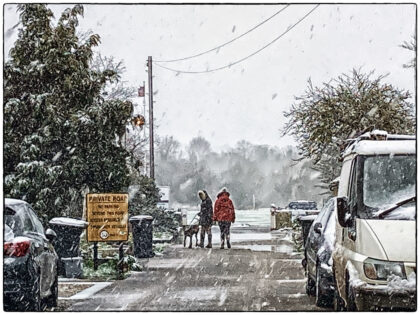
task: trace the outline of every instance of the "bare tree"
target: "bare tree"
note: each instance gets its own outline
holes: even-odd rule
[[[400,46],[401,47],[408,50],[413,52],[415,55],[416,53],[416,38],[413,36],[411,40],[411,42],[404,41]],[[412,60],[408,63],[403,65],[404,68],[415,68],[416,66],[416,55],[411,59]]]
[[[181,145],[180,145],[179,141],[175,140],[173,136],[166,136],[162,138],[161,138],[158,145],[157,149],[158,155],[159,153],[161,161],[166,161],[170,158],[174,159],[178,159],[179,158],[180,150]]]
[[[188,153],[191,161],[201,161],[207,154],[211,152],[211,147],[209,142],[204,138],[200,136],[193,138],[190,142],[188,148]]]
[[[121,75],[127,70],[122,60],[117,60],[112,56],[108,57],[106,56],[102,56],[99,52],[93,60],[92,65],[92,69],[99,71],[109,70],[113,71],[117,74],[116,79],[108,83],[105,88],[102,92],[102,96],[106,99],[112,99],[117,98],[126,99],[130,99],[136,96],[136,89],[131,86],[127,86],[128,82],[121,80]]]

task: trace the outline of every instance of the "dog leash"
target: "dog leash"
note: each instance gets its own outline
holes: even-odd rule
[[[192,220],[191,221],[188,228],[191,228],[193,222],[195,218],[199,213],[200,212],[196,213]]]

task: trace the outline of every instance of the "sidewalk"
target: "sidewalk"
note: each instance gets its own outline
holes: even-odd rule
[[[218,249],[219,237],[215,226],[213,236],[215,241],[213,249],[185,248],[181,245],[174,245],[165,249],[162,257],[149,259],[145,271],[133,273],[129,278],[115,282],[87,299],[73,304],[68,310],[73,311],[220,311],[275,311],[304,310],[321,310],[314,305],[314,301],[305,294],[305,277],[301,263],[302,255],[293,251],[293,244],[291,240],[291,229],[269,233],[268,228],[238,227],[232,230],[232,249]]]

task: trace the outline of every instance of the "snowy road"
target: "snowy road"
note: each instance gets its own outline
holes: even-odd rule
[[[177,244],[167,248],[162,257],[149,259],[146,271],[134,273],[125,280],[117,281],[85,300],[76,302],[68,309],[75,311],[234,311],[275,311],[298,310],[321,310],[314,305],[314,301],[305,294],[305,279],[300,254],[294,253],[290,230],[286,230],[270,233],[267,227],[238,227],[232,230],[233,249],[220,250],[216,243],[212,250],[197,248],[189,249]],[[218,235],[214,235],[215,241],[218,241]],[[212,231],[217,232],[217,226]]]

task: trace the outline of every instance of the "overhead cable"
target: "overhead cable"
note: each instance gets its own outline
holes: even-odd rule
[[[194,71],[180,70],[164,66],[158,63],[155,63],[155,65],[161,68],[178,73],[192,74],[196,74],[213,72],[229,68],[232,66],[240,63],[257,54],[276,42],[278,40],[289,32],[299,24],[318,8],[320,4],[318,4],[313,8],[304,16],[300,19],[294,24],[290,26],[281,34],[273,40],[264,46],[245,57],[236,61],[230,63],[224,66],[223,66],[216,68],[199,71]]]
[[[186,60],[198,57],[208,53],[219,49],[243,37],[264,24],[273,18],[286,9],[289,5],[290,4],[287,5],[281,9],[271,16],[258,24],[244,33],[220,45],[206,51],[193,55],[187,57],[169,60],[155,60],[154,62],[158,63],[158,62],[162,63],[166,63],[180,61]]]

